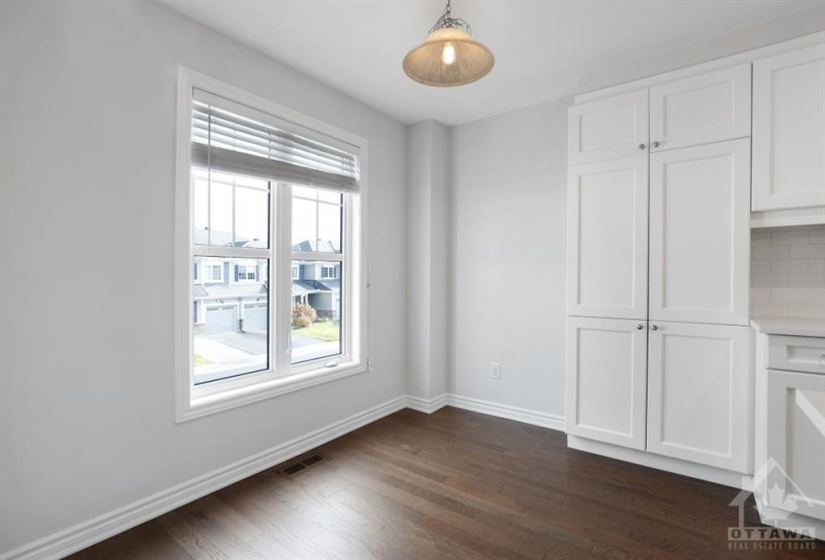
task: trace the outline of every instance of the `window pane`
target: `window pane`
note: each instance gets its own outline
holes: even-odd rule
[[[266,282],[269,259],[218,259],[213,256],[209,259],[196,259],[196,266],[200,260],[202,281],[196,281],[193,288],[194,300],[193,310],[194,364],[195,385],[268,369],[269,309],[268,286]]]
[[[194,243],[198,245],[227,246],[265,248],[269,248],[269,199],[270,185],[268,181],[253,177],[215,172],[209,173],[203,169],[195,167],[192,171],[194,186]]]
[[[203,245],[207,244],[208,216],[208,190],[207,181],[201,178],[194,178],[194,243],[198,245]]]
[[[232,197],[232,184],[218,182],[213,179],[210,186],[210,244],[214,246],[232,246],[232,211],[233,206]]]
[[[294,251],[341,253],[342,194],[338,193],[331,193],[321,190],[302,187],[293,187],[292,243]],[[319,197],[330,202],[318,202]]]
[[[293,198],[292,221],[292,236],[293,250],[300,251],[313,251],[317,241],[317,202],[309,201],[298,198]]]
[[[292,363],[295,364],[321,358],[329,358],[341,354],[341,322],[342,316],[341,295],[341,263],[333,263],[317,261],[292,261],[293,275],[297,267],[298,275],[292,282]]]
[[[268,188],[262,188],[235,187],[235,218],[236,240],[239,246],[245,246],[259,248],[268,248],[269,232],[269,197]]]
[[[330,252],[341,253],[341,206],[323,203],[319,203],[319,221],[318,236],[320,240],[318,250],[321,252]]]

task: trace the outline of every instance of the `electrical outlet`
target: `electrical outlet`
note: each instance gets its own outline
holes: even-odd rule
[[[374,371],[374,360],[371,356],[367,361],[367,369],[370,373]]]
[[[491,362],[490,366],[491,376],[492,379],[499,380],[501,379],[501,368],[500,363],[495,362]]]

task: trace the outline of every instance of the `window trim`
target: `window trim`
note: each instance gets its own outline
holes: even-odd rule
[[[364,241],[367,237],[368,140],[182,66],[178,72],[175,213],[175,351],[176,419],[179,423],[367,371],[369,360],[367,300],[368,272]],[[346,342],[349,352],[347,361],[327,367],[330,357],[294,365],[270,361],[270,370],[214,382],[206,390],[194,386],[193,355],[193,266],[194,252],[192,226],[194,218],[193,198],[194,192],[190,185],[192,96],[193,88],[198,88],[266,113],[293,124],[302,131],[310,130],[352,146],[360,160],[361,175],[358,194],[344,193],[351,200],[345,205],[344,220],[351,233],[342,243],[354,266],[344,267],[352,270],[344,281],[349,284],[343,303],[344,320],[350,323],[341,333],[353,339]],[[273,218],[273,256],[270,262],[270,340],[279,345],[289,345],[288,336],[291,331],[291,259],[291,224]],[[273,187],[273,206],[280,209],[293,189]]]

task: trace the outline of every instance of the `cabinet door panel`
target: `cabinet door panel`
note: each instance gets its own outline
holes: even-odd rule
[[[763,211],[825,206],[825,44],[804,49],[754,62],[753,105],[753,211]]]
[[[767,450],[767,463],[759,466],[757,478],[763,481],[769,506],[780,509],[825,520],[825,376],[768,370]]]
[[[647,341],[645,323],[637,321],[608,319],[568,318],[567,329],[567,433],[609,443],[637,449],[645,449],[646,367]]]
[[[649,341],[648,450],[663,455],[745,473],[752,471],[752,409],[753,393],[750,360],[751,349],[749,328],[710,325],[651,322]]]
[[[749,225],[750,139],[732,141],[651,154],[650,205],[650,320],[744,325],[748,324],[749,265],[750,229]]]
[[[647,220],[648,184],[647,155],[569,167],[568,208],[568,315],[581,316],[647,319]]]
[[[571,107],[569,111],[569,164],[575,164],[619,158],[647,152],[648,128],[648,90],[638,91]]]
[[[650,89],[650,139],[652,152],[746,137],[751,135],[751,64],[744,64],[736,67],[712,72],[656,86]]]

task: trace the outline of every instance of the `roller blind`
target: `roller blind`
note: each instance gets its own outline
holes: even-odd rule
[[[196,89],[193,93],[192,128],[192,164],[210,169],[249,175],[316,188],[323,188],[347,192],[357,192],[360,178],[359,161],[355,150],[346,150],[347,144],[313,131],[301,134],[295,130],[300,127],[278,118]]]

